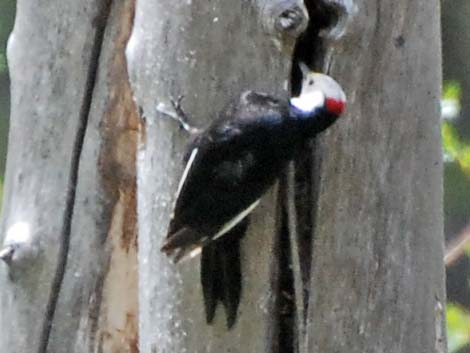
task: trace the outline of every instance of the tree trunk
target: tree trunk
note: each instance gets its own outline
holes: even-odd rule
[[[13,249],[4,258],[10,266],[1,266],[1,284],[0,346],[2,351],[13,353],[46,352],[138,352],[137,305],[137,267],[135,175],[135,161],[137,129],[137,117],[127,77],[124,51],[132,26],[134,1],[109,2],[105,1],[61,1],[38,3],[19,1],[15,26],[9,41],[8,54],[12,84],[12,110],[2,229],[6,237],[3,250]]]
[[[399,1],[388,5],[376,0],[315,2],[295,0],[221,1],[162,0],[75,2],[69,0],[35,4],[20,1],[8,52],[12,82],[12,114],[3,219],[4,247],[0,254],[7,264],[0,266],[0,346],[13,353],[46,352],[308,352],[445,352],[442,229],[442,170],[439,137],[440,57],[438,0]],[[248,88],[283,97],[298,89],[299,75],[292,63],[299,60],[326,70],[343,85],[349,98],[348,113],[291,167],[284,180],[264,197],[242,242],[243,293],[236,326],[227,332],[223,312],[219,307],[213,326],[205,324],[197,258],[175,266],[161,251],[182,167],[181,160],[188,137],[161,112],[171,109],[170,100],[184,94],[183,106],[195,125],[205,127],[229,101]]]
[[[403,1],[392,2],[371,1],[357,2],[357,11],[346,34],[339,43],[331,46],[328,67],[332,76],[337,77],[344,86],[349,98],[347,120],[339,124],[320,140],[317,152],[321,157],[314,174],[319,183],[313,234],[314,242],[308,324],[308,344],[310,352],[445,352],[445,304],[443,250],[442,179],[439,110],[441,75],[439,2],[426,0]]]
[[[288,1],[228,2],[220,1],[206,2],[176,1],[170,8],[166,1],[138,1],[133,32],[127,48],[127,54],[136,102],[142,109],[145,119],[141,127],[138,157],[139,271],[141,353],[158,351],[173,352],[264,352],[276,349],[272,346],[275,339],[276,281],[270,281],[277,271],[276,238],[276,193],[270,191],[254,215],[242,249],[243,290],[238,322],[232,330],[227,332],[222,311],[218,310],[214,325],[209,327],[205,322],[198,267],[199,259],[176,266],[159,251],[167,229],[178,181],[183,167],[181,160],[188,137],[178,130],[178,126],[165,118],[156,108],[166,106],[169,110],[171,97],[185,95],[184,109],[191,113],[193,124],[206,126],[227,103],[248,88],[286,97],[295,36],[306,26],[303,4],[295,0]],[[288,27],[283,27],[283,17],[289,11],[298,15]]]

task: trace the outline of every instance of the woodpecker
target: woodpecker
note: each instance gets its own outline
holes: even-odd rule
[[[304,65],[302,69],[303,76],[300,94],[289,99],[279,99],[261,92],[246,91],[237,99],[228,105],[207,128],[199,132],[188,146],[185,158],[186,165],[178,186],[175,204],[166,239],[161,250],[177,262],[183,258],[195,256],[201,252],[201,279],[207,322],[211,324],[219,299],[224,306],[227,316],[227,327],[231,328],[235,322],[241,293],[241,274],[239,244],[248,226],[248,215],[257,207],[263,194],[271,187],[301,146],[334,123],[345,110],[346,96],[338,83],[327,75],[308,71]]]

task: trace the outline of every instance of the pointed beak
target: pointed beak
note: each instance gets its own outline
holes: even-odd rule
[[[300,69],[302,73],[302,77],[304,77],[305,78],[311,71],[307,65],[303,62],[299,62],[298,64]]]

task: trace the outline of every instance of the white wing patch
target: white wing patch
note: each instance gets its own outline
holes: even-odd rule
[[[298,109],[306,113],[313,112],[317,108],[322,107],[325,101],[325,95],[320,91],[311,91],[313,92],[302,93],[300,96],[291,98],[290,103]]]
[[[176,198],[177,200],[182,189],[188,175],[190,169],[194,161],[198,151],[198,148],[194,148],[191,153],[191,154],[187,163],[184,171],[179,183],[176,195]]]
[[[241,221],[250,213],[252,212],[255,207],[259,204],[260,200],[261,199],[258,199],[247,208],[240,213],[232,219],[223,225],[221,229],[212,237],[212,241],[222,236],[232,229],[234,227]]]

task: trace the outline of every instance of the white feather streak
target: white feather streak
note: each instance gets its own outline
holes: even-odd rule
[[[250,213],[252,212],[255,207],[259,204],[260,200],[261,199],[258,199],[247,208],[225,224],[222,227],[212,238],[212,240],[214,240],[222,236],[232,229],[234,227],[241,221]]]
[[[176,199],[178,198],[187,177],[190,169],[194,161],[198,151],[198,148],[196,148],[192,150],[190,157],[187,163],[184,171],[179,183],[176,195]]]

